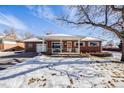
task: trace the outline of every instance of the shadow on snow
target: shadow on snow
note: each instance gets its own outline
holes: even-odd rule
[[[101,63],[111,63],[111,61],[82,61],[78,60],[72,61],[64,61],[60,60],[57,62],[48,62],[34,61],[28,61],[27,63],[23,64],[18,64],[17,67],[19,66],[19,67],[24,65],[37,64],[43,65],[43,66],[38,67],[34,68],[24,71],[12,74],[12,75],[1,77],[0,80],[5,80],[17,77],[17,76],[21,76],[34,71],[45,68],[53,67],[63,65],[77,64],[93,64],[98,63],[96,64]],[[46,64],[44,65],[42,64]]]

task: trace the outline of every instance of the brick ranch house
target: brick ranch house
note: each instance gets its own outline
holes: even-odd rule
[[[74,35],[60,34],[48,34],[50,35],[46,35],[41,38],[43,39],[33,38],[25,40],[24,41],[25,47],[25,51],[28,52],[43,52],[47,54],[80,54],[82,52],[101,52],[102,50],[101,44],[102,42],[101,40],[96,38],[88,37],[82,38],[84,37]]]

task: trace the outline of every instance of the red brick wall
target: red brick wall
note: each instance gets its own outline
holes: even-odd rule
[[[25,52],[36,52],[36,44],[40,43],[42,42],[25,42]],[[28,44],[32,44],[34,46],[30,47],[28,46]]]
[[[51,54],[52,52],[51,48],[51,44],[52,42],[51,41],[47,41],[47,54]]]
[[[101,46],[101,42],[99,42],[99,46],[88,46],[88,42],[86,40],[85,42],[85,46],[80,48],[80,51],[83,52],[101,52],[102,51]]]

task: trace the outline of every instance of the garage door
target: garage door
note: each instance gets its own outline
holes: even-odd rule
[[[46,44],[44,44],[44,46],[41,44],[37,44],[36,47],[36,52],[38,53],[42,52],[46,52]]]

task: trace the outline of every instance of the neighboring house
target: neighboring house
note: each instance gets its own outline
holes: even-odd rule
[[[43,35],[42,40],[37,38],[34,39],[34,38],[23,41],[25,42],[25,51],[28,52],[45,52],[47,54],[80,54],[82,52],[101,52],[102,50],[101,43],[102,41],[98,39],[89,37],[86,37],[84,38],[80,36],[71,35],[63,34],[49,34],[44,36]]]
[[[0,51],[14,51],[23,50],[24,48],[24,43],[22,41],[18,40],[16,40],[16,39],[9,36],[0,36]]]

